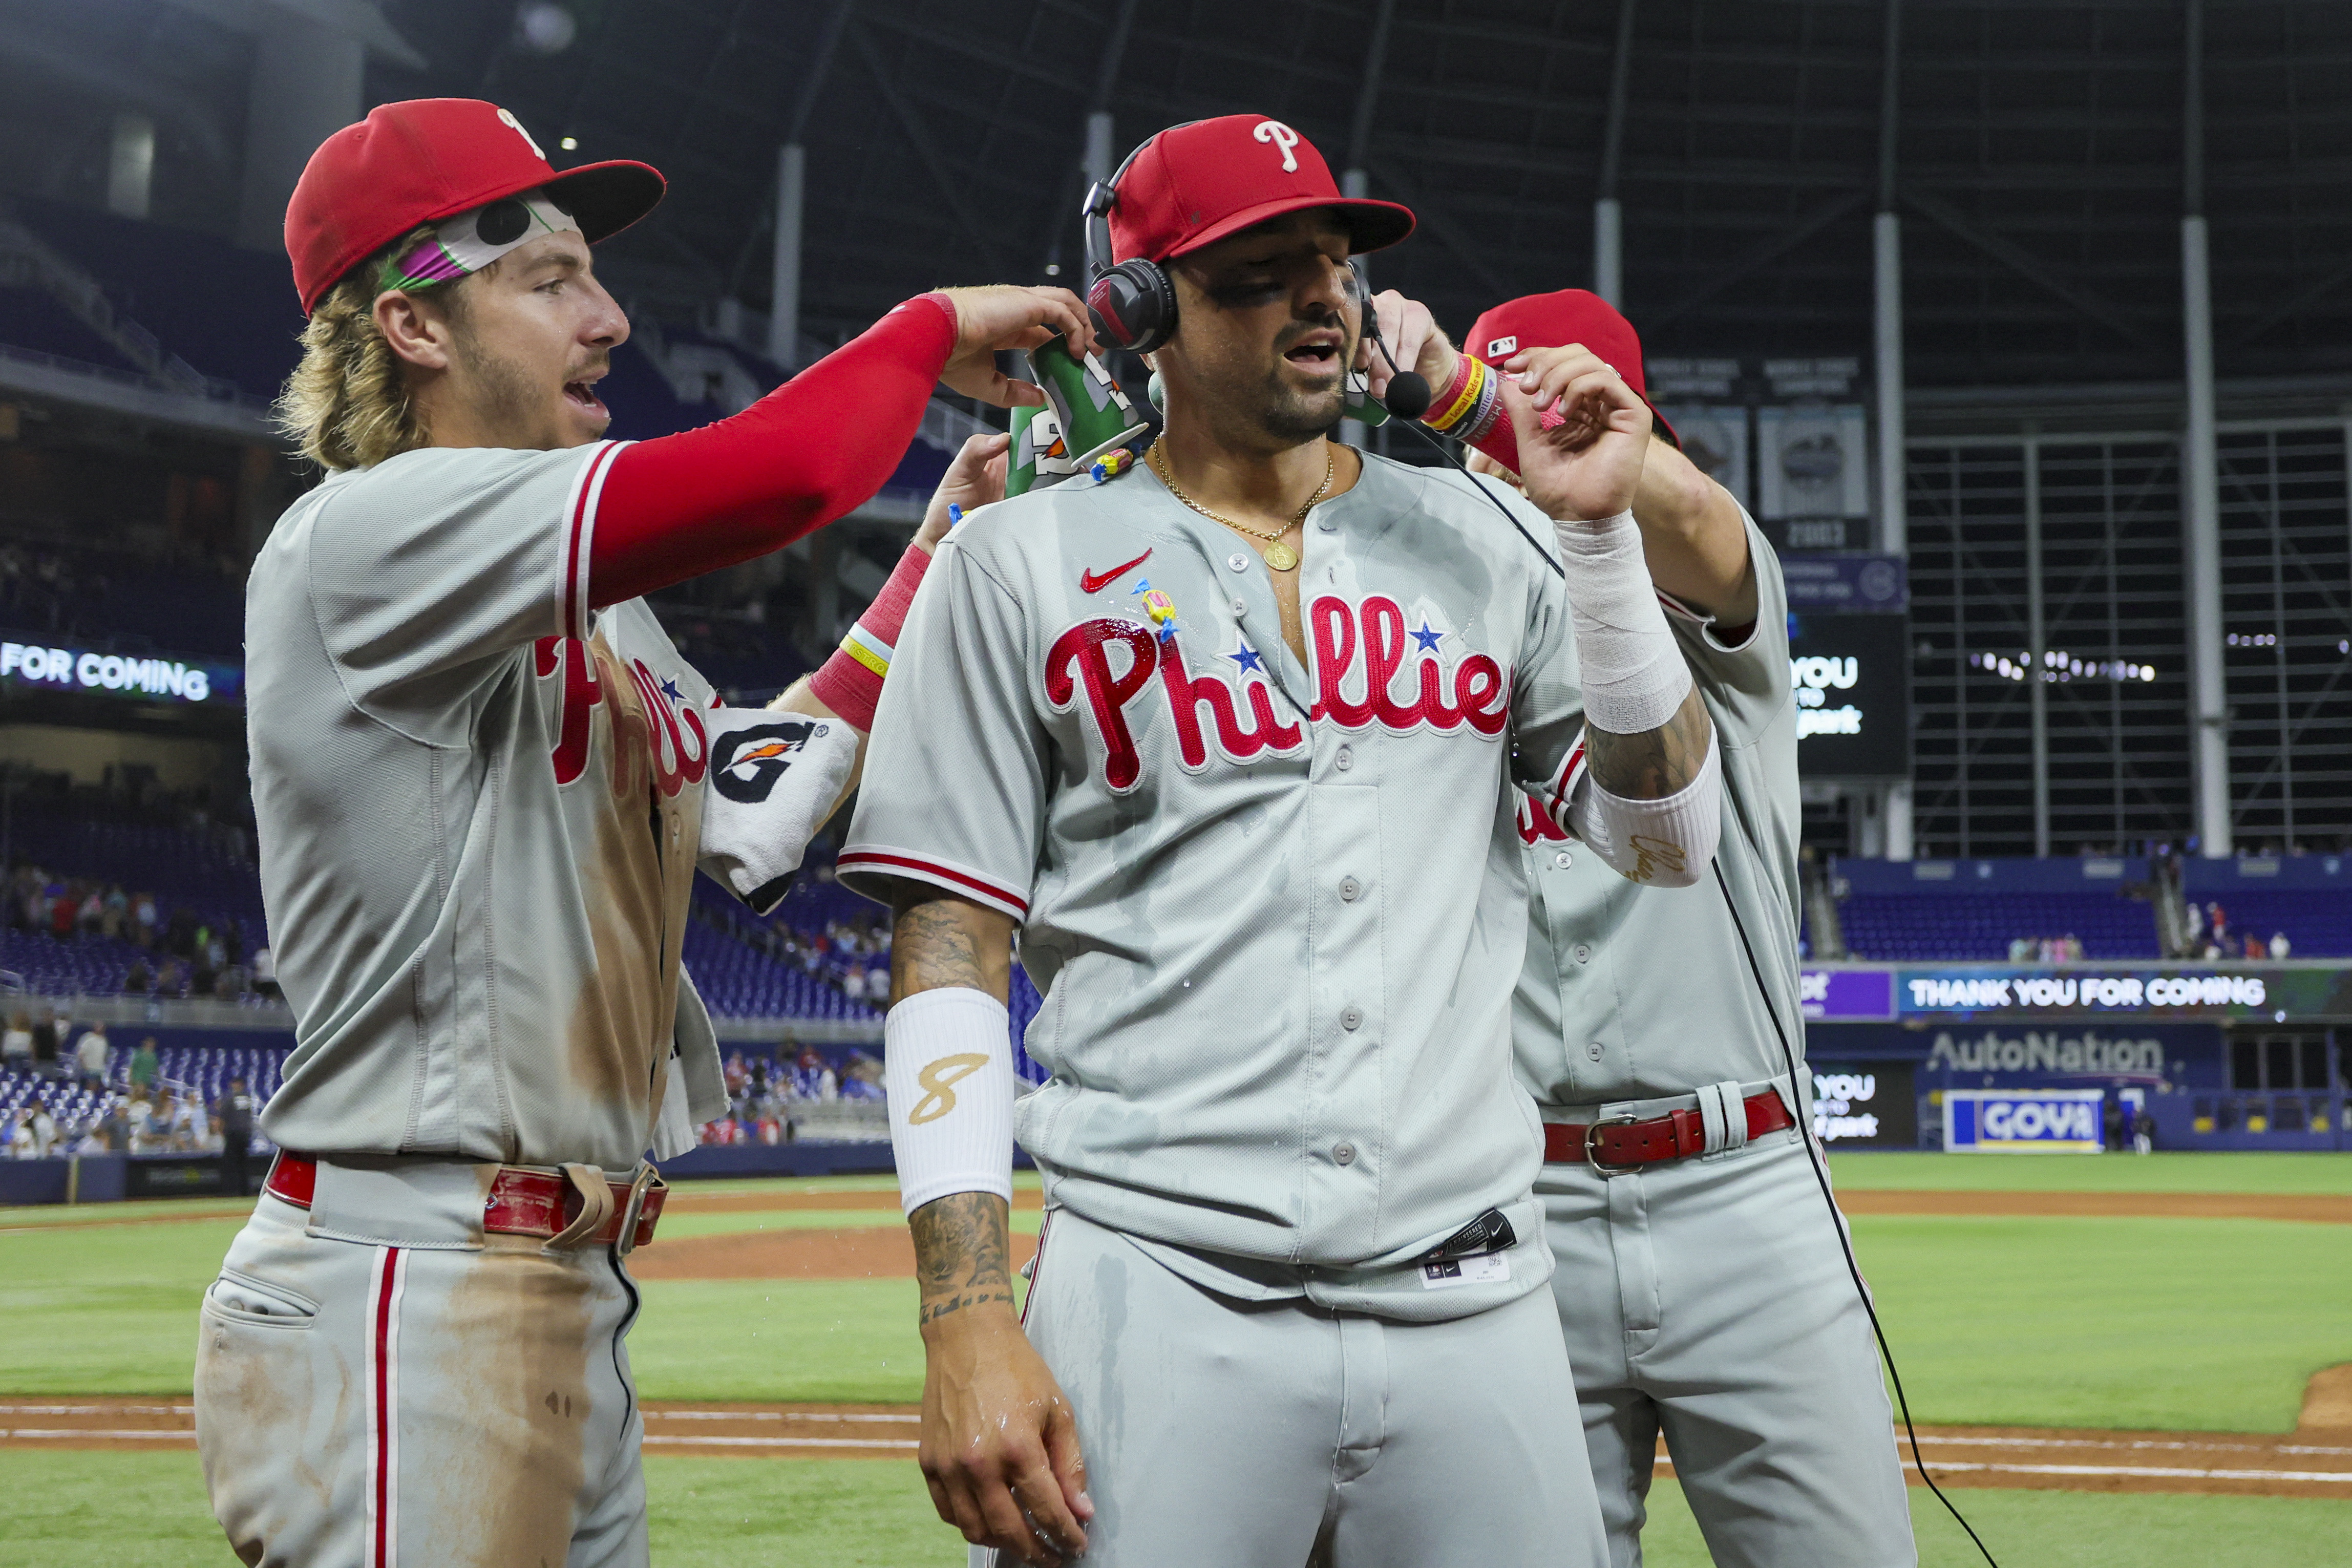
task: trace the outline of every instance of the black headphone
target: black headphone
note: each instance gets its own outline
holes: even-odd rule
[[[1093,184],[1087,192],[1082,209],[1088,279],[1086,299],[1096,332],[1108,346],[1144,354],[1162,346],[1176,330],[1176,295],[1167,274],[1156,262],[1143,258],[1114,262],[1108,214],[1118,200],[1118,185],[1138,156],[1157,140],[1158,132],[1129,153],[1108,180]]]

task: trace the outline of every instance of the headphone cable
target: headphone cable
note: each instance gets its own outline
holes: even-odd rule
[[[1833,1226],[1849,1274],[1867,1314],[1895,1391],[1914,1459],[1923,1482],[1968,1535],[1990,1568],[2000,1568],[1996,1560],[1967,1520],[1934,1480],[1927,1467],[1893,1352],[1854,1258],[1843,1216],[1836,1205],[1824,1165],[1810,1128],[1798,1128],[1820,1190],[1832,1215]],[[1807,1114],[1798,1083],[1797,1068],[1788,1036],[1770,1000],[1759,965],[1717,858],[1710,856],[1710,865],[1787,1065],[1791,1097],[1798,1100],[1801,1121]]]

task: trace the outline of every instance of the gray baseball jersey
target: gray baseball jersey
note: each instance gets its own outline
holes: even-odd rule
[[[1520,1079],[1544,1105],[1579,1105],[1680,1093],[1708,1084],[1772,1079],[1786,1072],[1776,1034],[1711,871],[1688,889],[1649,889],[1626,880],[1567,836],[1539,798],[1522,800],[1519,817],[1535,895],[1514,1007],[1515,1052]],[[1756,626],[1736,647],[1720,641],[1712,624],[1670,603],[1668,617],[1719,737],[1725,808],[1717,855],[1791,1050],[1802,1060],[1797,944],[1801,896],[1796,862],[1801,823],[1783,576],[1772,550],[1751,521],[1747,523],[1759,595]]]
[[[640,600],[590,615],[587,563],[602,476],[619,445],[567,450],[425,449],[330,478],[289,510],[255,562],[247,594],[248,730],[263,889],[280,984],[296,1013],[298,1045],[262,1124],[279,1145],[317,1152],[425,1154],[538,1164],[580,1162],[619,1170],[690,1145],[693,1126],[724,1107],[719,1057],[707,1015],[678,960],[697,860],[740,896],[772,902],[808,837],[803,796],[839,789],[856,746],[847,727],[721,708]]]
[[[929,881],[1020,921],[1022,963],[1045,996],[1024,1043],[1051,1078],[1018,1104],[1017,1136],[1047,1173],[1047,1200],[1139,1239],[1171,1267],[1232,1296],[1309,1299],[1406,1319],[1457,1318],[1533,1290],[1549,1272],[1528,1191],[1540,1160],[1538,1121],[1508,1072],[1509,993],[1524,955],[1527,900],[1512,781],[1549,794],[1573,770],[1582,705],[1561,583],[1465,477],[1369,458],[1355,487],[1316,508],[1301,531],[1300,602],[1313,668],[1302,668],[1281,637],[1270,574],[1255,552],[1140,469],[1103,487],[1063,486],[987,508],[951,536],[912,608],[878,711],[858,811],[839,864],[845,883],[872,893],[889,877]],[[1509,1218],[1517,1246],[1469,1263],[1423,1268],[1420,1259],[1492,1207]],[[1507,502],[1549,551],[1551,524],[1514,496]]]

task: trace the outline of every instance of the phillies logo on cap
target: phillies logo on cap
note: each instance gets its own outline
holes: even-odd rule
[[[1256,142],[1278,146],[1281,150],[1284,171],[1295,174],[1299,167],[1293,151],[1300,140],[1297,132],[1287,125],[1272,120],[1259,121],[1252,133]]]

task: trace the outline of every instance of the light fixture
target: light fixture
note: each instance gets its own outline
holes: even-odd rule
[[[577,150],[578,142],[576,138],[566,135],[560,140],[559,145],[562,150],[569,152]]]

